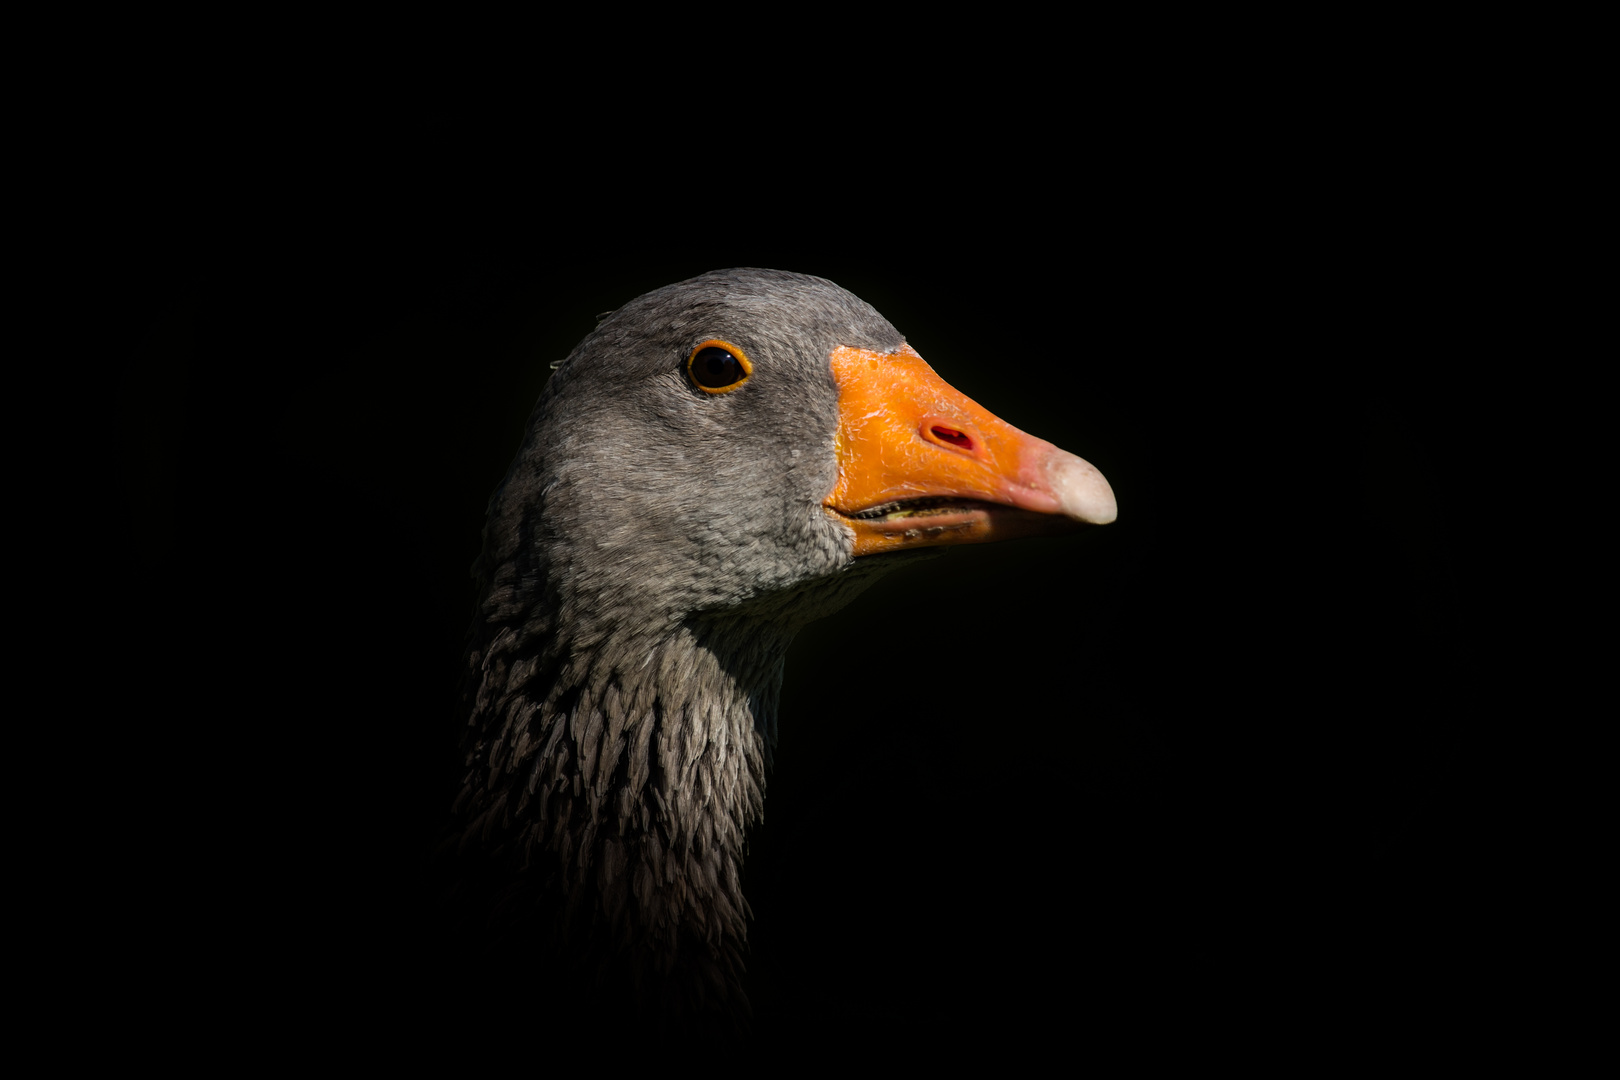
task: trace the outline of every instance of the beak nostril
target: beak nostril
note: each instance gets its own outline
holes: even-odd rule
[[[930,430],[935,437],[943,441],[970,451],[974,448],[972,440],[963,432],[950,428],[938,425],[933,425]]]

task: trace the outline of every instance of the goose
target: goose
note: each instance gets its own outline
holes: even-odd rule
[[[786,653],[801,626],[835,612],[884,573],[946,546],[1081,529],[1114,521],[1117,503],[1105,478],[1085,460],[1012,427],[944,382],[880,313],[825,279],[775,270],[730,268],[653,290],[608,313],[551,374],[515,457],[490,501],[475,572],[478,598],[465,652],[462,763],[454,839],[466,876],[488,884],[476,926],[497,966],[516,952],[562,968],[594,994],[623,991],[633,1008],[664,1023],[734,1031],[746,1023],[745,957],[750,910],[740,886],[747,830],[762,817]]]

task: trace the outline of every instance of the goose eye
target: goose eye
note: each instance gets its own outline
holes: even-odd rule
[[[722,393],[740,386],[751,373],[751,365],[741,349],[727,342],[712,340],[699,344],[689,357],[688,370],[693,381],[699,388],[711,393]]]

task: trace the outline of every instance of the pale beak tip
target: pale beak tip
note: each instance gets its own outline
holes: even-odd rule
[[[1099,470],[1081,458],[1061,451],[1050,467],[1050,474],[1053,490],[1065,514],[1073,519],[1090,524],[1101,525],[1113,522],[1117,516],[1117,503],[1112,489]]]

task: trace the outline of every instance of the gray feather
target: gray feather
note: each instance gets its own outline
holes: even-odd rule
[[[904,340],[871,306],[825,280],[772,270],[714,272],[646,294],[609,313],[553,373],[535,408],[519,453],[490,501],[482,554],[473,569],[481,592],[466,654],[464,780],[456,804],[464,840],[555,896],[573,921],[566,945],[577,945],[677,1011],[747,1012],[741,984],[749,908],[739,886],[746,831],[762,814],[785,652],[800,627],[839,608],[900,558],[853,560],[851,535],[819,505],[836,479],[837,394],[828,355],[841,344],[889,353]],[[745,349],[754,371],[740,392],[706,395],[687,381],[683,364],[695,345],[713,337]]]

